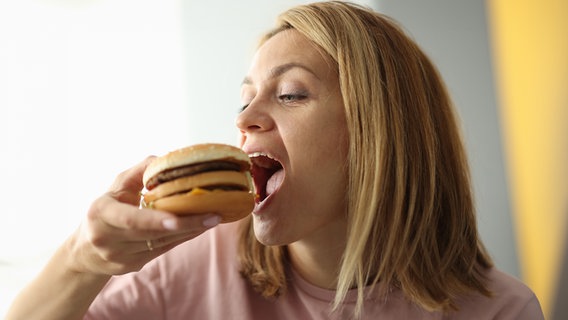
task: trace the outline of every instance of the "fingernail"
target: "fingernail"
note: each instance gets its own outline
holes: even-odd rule
[[[162,225],[165,229],[169,230],[173,230],[177,229],[177,222],[175,219],[171,219],[171,218],[169,219],[165,219],[162,221]]]
[[[220,217],[215,215],[210,217],[209,217],[202,221],[203,226],[208,227],[208,228],[213,227],[219,224],[220,220]]]

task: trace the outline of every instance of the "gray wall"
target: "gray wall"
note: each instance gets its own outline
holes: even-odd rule
[[[520,277],[512,222],[508,191],[505,174],[500,126],[492,70],[485,6],[485,2],[480,0],[468,1],[442,0],[376,0],[375,8],[399,21],[407,31],[422,47],[438,67],[447,84],[462,119],[462,125],[471,167],[478,214],[480,233],[497,266],[503,270]]]
[[[563,248],[565,249],[561,253],[562,258],[559,270],[559,275],[554,294],[552,302],[551,319],[558,320],[563,320],[568,319],[568,305],[565,300],[568,298],[568,234],[565,234],[564,237]],[[568,220],[566,220],[566,224],[563,230],[568,230]],[[568,216],[568,209],[566,213]]]

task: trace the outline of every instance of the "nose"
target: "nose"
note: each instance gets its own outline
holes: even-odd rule
[[[265,131],[271,130],[274,125],[273,120],[267,111],[266,105],[264,105],[259,101],[255,99],[238,115],[235,122],[237,127],[240,131],[242,135],[247,135],[253,133],[259,133]]]

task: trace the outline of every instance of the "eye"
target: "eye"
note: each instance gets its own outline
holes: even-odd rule
[[[307,95],[302,93],[296,93],[298,94],[293,93],[295,94],[283,94],[278,96],[279,101],[283,102],[284,103],[288,103],[297,102],[305,99],[306,97],[307,99]]]

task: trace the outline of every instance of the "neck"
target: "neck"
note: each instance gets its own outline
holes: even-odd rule
[[[288,245],[288,251],[290,260],[296,272],[307,281],[316,286],[327,289],[336,289],[342,256],[345,248],[346,236],[345,224],[341,224],[327,226],[309,237],[295,242]]]

